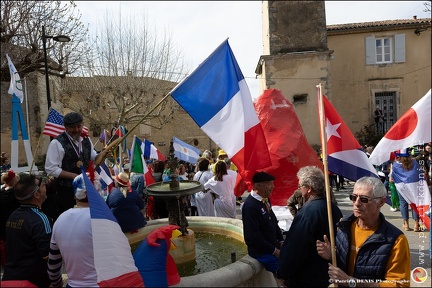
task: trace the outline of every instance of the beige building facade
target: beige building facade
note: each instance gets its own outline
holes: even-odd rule
[[[431,19],[403,19],[374,22],[358,23],[327,26],[328,40],[329,49],[333,50],[334,57],[331,61],[332,97],[332,103],[351,130],[355,132],[370,124],[374,123],[373,113],[378,105],[385,115],[384,133],[414,104],[431,89]]]
[[[321,84],[323,92],[329,99],[354,135],[366,126],[374,124],[373,112],[378,105],[386,116],[384,127],[384,133],[416,102],[431,88],[431,19],[407,19],[335,25],[326,26],[324,1],[263,1],[263,54],[259,60],[256,71],[259,77],[261,91],[273,88],[281,90],[284,96],[293,104],[306,136],[311,146],[320,145],[320,139],[316,85]]]

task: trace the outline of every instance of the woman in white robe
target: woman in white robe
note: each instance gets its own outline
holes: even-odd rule
[[[215,216],[218,217],[236,218],[236,207],[235,203],[236,199],[234,193],[234,184],[235,179],[230,175],[228,175],[226,163],[223,161],[219,161],[214,165],[216,165],[215,172],[215,176],[210,179],[205,183],[204,187],[206,190],[209,189],[211,193],[215,195],[214,204]]]
[[[215,215],[214,211],[213,198],[211,193],[202,191],[200,191],[192,195],[195,199],[196,205],[198,212],[198,216],[210,216],[214,217]],[[200,182],[203,186],[209,179],[213,177],[213,173],[208,170],[209,164],[209,160],[204,158],[200,158],[198,165],[198,172],[194,176],[193,180]]]

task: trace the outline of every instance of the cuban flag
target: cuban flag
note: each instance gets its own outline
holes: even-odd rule
[[[404,149],[404,148],[422,144],[432,141],[431,130],[431,89],[427,93],[406,112],[402,116],[389,130],[375,147],[369,159],[373,165],[379,165],[390,159],[390,152]]]
[[[430,218],[425,214],[429,209],[431,201],[431,197],[424,174],[420,166],[416,160],[412,159],[413,168],[408,171],[403,169],[402,165],[397,161],[393,163],[392,168],[392,174],[391,174],[397,190],[404,198],[411,207],[419,216],[422,221],[430,231]]]
[[[174,156],[181,160],[188,162],[192,164],[196,164],[197,163],[201,153],[199,149],[192,146],[186,143],[175,137],[173,137]]]
[[[191,117],[204,132],[222,149],[227,152],[232,161],[238,168],[240,174],[247,170],[259,170],[270,166],[271,162],[264,133],[255,110],[247,84],[227,40],[225,40],[195,71],[173,89],[170,94],[177,102]]]
[[[94,261],[94,265],[97,275],[97,280],[99,287],[145,287],[142,278],[135,265],[128,239],[122,231],[115,217],[95,188],[82,167],[81,169],[87,192],[91,218]]]
[[[152,144],[149,140],[145,139],[144,143],[144,150],[143,148],[144,153],[144,157],[151,159],[157,159],[155,160],[165,161],[166,159],[166,157]]]
[[[327,154],[328,170],[333,173],[341,175],[346,178],[355,181],[365,176],[374,177],[379,177],[375,169],[365,153],[362,151],[359,143],[325,95],[322,95],[322,100],[320,99],[321,94],[320,89],[317,89],[319,102],[323,101],[324,113],[324,117],[320,114],[323,112],[319,108],[320,119],[325,119],[325,123],[320,123],[321,125],[325,125],[325,133],[327,144]]]

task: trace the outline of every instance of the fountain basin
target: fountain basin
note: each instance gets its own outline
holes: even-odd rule
[[[272,273],[268,272],[256,259],[246,255],[235,262],[221,268],[211,271],[192,276],[182,277],[180,283],[171,287],[278,287]],[[229,236],[239,241],[244,242],[243,235],[243,228],[242,221],[238,219],[215,217],[189,216],[187,219],[189,223],[189,228],[195,232],[203,232],[220,234]],[[138,233],[131,234],[125,232],[130,244],[140,243],[152,230],[167,225],[167,219],[158,219],[156,220],[150,220],[145,227],[139,229]],[[200,255],[195,256],[200,258]]]
[[[149,185],[145,188],[150,196],[163,197],[175,197],[186,196],[194,194],[198,192],[202,189],[202,184],[198,181],[190,181],[187,180],[179,182],[179,187],[174,189],[170,188],[170,181],[163,182],[159,182]]]

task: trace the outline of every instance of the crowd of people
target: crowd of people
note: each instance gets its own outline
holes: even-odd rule
[[[387,221],[380,210],[385,204],[390,190],[391,211],[400,210],[403,221],[402,229],[406,231],[420,231],[419,216],[412,210],[414,228],[410,229],[407,200],[394,184],[401,180],[401,176],[412,171],[422,171],[429,186],[431,173],[431,147],[429,142],[421,147],[394,152],[389,161],[375,168],[384,173],[384,178],[364,177],[356,181],[349,197],[353,206],[353,214],[343,216],[335,200],[333,189],[343,189],[344,179],[334,175],[335,182],[330,182],[333,223],[329,226],[327,214],[328,207],[324,174],[319,168],[311,166],[301,167],[297,174],[298,188],[286,203],[294,217],[289,231],[281,231],[269,198],[274,188],[274,176],[265,172],[256,172],[252,178],[253,188],[241,207],[244,238],[250,256],[256,259],[273,274],[279,286],[290,287],[327,287],[332,281],[341,285],[362,285],[361,279],[389,281],[396,286],[408,286],[410,277],[410,252],[407,238],[401,230]],[[82,138],[83,118],[79,113],[72,112],[65,115],[64,122],[65,131],[50,142],[45,163],[45,177],[27,173],[16,174],[10,169],[2,173],[0,245],[2,258],[1,263],[4,271],[2,281],[24,280],[40,287],[59,287],[63,285],[61,276],[63,264],[69,279],[68,287],[91,287],[98,283],[91,253],[84,253],[91,243],[91,230],[89,206],[81,169],[90,170],[92,163],[102,157],[113,156],[96,152],[90,138]],[[202,184],[200,191],[183,199],[185,214],[191,216],[202,216],[236,218],[236,207],[239,203],[234,193],[237,175],[237,169],[225,151],[219,150],[215,159],[210,151],[205,150],[195,165],[181,160],[172,172],[170,162],[147,159],[147,166],[155,182],[168,181],[175,175],[179,181],[193,180]],[[146,192],[146,182],[143,173],[131,173],[129,160],[126,156],[120,163],[109,165],[114,184],[105,198],[123,233],[135,233],[152,219],[167,218],[169,213],[164,200],[150,196]],[[336,250],[337,266],[332,265],[332,247]],[[336,231],[335,243],[330,243],[329,231]],[[94,184],[97,190],[101,189],[97,177]]]

